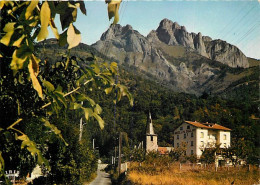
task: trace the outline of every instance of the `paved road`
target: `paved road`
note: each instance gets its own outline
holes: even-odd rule
[[[112,183],[110,177],[110,175],[104,171],[101,171],[103,167],[102,165],[104,164],[99,164],[97,174],[97,176],[94,181],[91,182],[90,185],[111,185]]]

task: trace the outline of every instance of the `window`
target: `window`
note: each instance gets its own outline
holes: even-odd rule
[[[200,138],[204,138],[204,132],[201,132]]]
[[[224,134],[223,139],[226,140],[227,140],[227,136],[228,135]]]
[[[186,138],[186,134],[184,134],[184,140]]]
[[[191,137],[193,137],[193,132],[191,132]]]
[[[191,150],[191,155],[193,155],[193,150]]]
[[[183,127],[180,127],[181,132],[183,129]]]
[[[153,141],[153,136],[151,136],[151,141]]]
[[[193,141],[191,141],[191,146],[193,146]]]
[[[190,129],[190,125],[189,126],[188,124],[187,129]]]
[[[179,135],[177,135],[177,139],[179,139]]]
[[[177,147],[179,147],[179,143],[177,143]]]
[[[201,141],[201,147],[204,147],[204,143],[205,142]]]

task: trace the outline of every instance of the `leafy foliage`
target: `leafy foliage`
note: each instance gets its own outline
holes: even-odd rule
[[[212,146],[208,148],[205,148],[202,150],[202,154],[200,158],[200,161],[207,164],[211,164],[215,162],[216,151],[217,152],[218,152],[220,148],[219,149],[220,145],[215,145],[217,146]]]
[[[50,120],[55,123],[62,114],[66,114],[73,112],[79,114],[85,114],[86,120],[95,119],[103,129],[104,125],[104,121],[101,117],[102,109],[87,93],[93,89],[112,89],[107,94],[116,92],[114,101],[119,101],[122,96],[128,96],[132,102],[131,96],[125,87],[115,83],[113,79],[117,74],[117,63],[105,64],[98,64],[94,61],[88,63],[83,67],[79,65],[77,59],[69,54],[61,61],[50,64],[47,60],[42,60],[37,56],[35,48],[35,42],[45,40],[49,35],[48,27],[50,26],[61,47],[66,45],[70,49],[78,45],[81,39],[79,30],[73,25],[76,20],[78,7],[86,15],[86,10],[83,2],[72,1],[68,2],[41,1],[0,1],[1,17],[1,26],[0,47],[1,45],[0,62],[1,67],[0,76],[0,85],[1,119],[0,140],[0,178],[4,177],[4,168],[23,170],[22,177],[31,172],[36,162],[41,165],[45,166],[46,170],[50,171],[54,174],[66,165],[64,174],[70,174],[73,179],[68,180],[76,185],[82,177],[82,174],[74,175],[82,171],[86,179],[93,171],[88,169],[84,171],[83,167],[89,160],[92,164],[87,166],[94,166],[95,160],[83,157],[89,157],[93,155],[90,150],[86,151],[82,148],[81,144],[76,145],[76,150],[80,150],[78,153],[80,157],[74,157],[70,164],[65,164],[68,158],[59,164],[58,168],[49,168],[55,166],[48,157],[48,151],[51,147],[49,142],[54,141],[69,147],[67,142],[65,141],[68,135],[63,136],[58,128]],[[59,15],[63,31],[60,35],[54,22],[55,16]],[[23,130],[28,130],[28,126],[33,127],[31,123],[32,121],[41,126],[29,135]],[[59,137],[48,137],[42,140],[40,138],[44,132],[50,132]],[[65,150],[60,150],[55,154],[60,155],[64,154]],[[41,145],[36,144],[31,138],[41,142]],[[70,148],[65,152],[71,151],[75,151],[75,148]],[[118,15],[118,9],[115,9],[114,15]],[[115,2],[111,0],[108,5]],[[120,3],[119,1],[116,6],[119,7]],[[68,119],[64,116],[64,120]],[[85,155],[84,152],[89,152]],[[74,170],[67,170],[70,168]]]

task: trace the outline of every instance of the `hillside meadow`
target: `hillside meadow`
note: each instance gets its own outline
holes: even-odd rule
[[[260,183],[259,172],[259,167],[250,167],[250,171],[248,170],[248,166],[242,167],[218,168],[218,171],[216,172],[213,166],[200,166],[188,164],[182,164],[181,171],[179,162],[169,163],[166,164],[162,163],[142,163],[135,162],[131,163],[129,172],[127,177],[130,182],[137,185],[174,185],[220,185],[218,184],[227,185],[233,184],[238,185],[251,185]]]

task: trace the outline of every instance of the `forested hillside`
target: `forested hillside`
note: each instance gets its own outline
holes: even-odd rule
[[[125,84],[133,95],[134,99],[134,107],[129,106],[126,99],[115,105],[113,102],[113,97],[105,97],[105,93],[97,90],[88,93],[95,97],[95,101],[99,103],[103,109],[102,115],[105,121],[105,129],[101,131],[97,125],[88,123],[84,132],[87,132],[91,139],[95,139],[95,144],[98,148],[101,156],[108,157],[114,153],[114,148],[118,143],[118,137],[119,131],[126,132],[128,136],[128,142],[123,145],[132,147],[139,144],[144,138],[147,116],[149,111],[151,112],[155,130],[158,135],[158,141],[160,146],[172,146],[173,142],[173,131],[183,120],[187,120],[217,123],[232,129],[232,144],[243,150],[241,155],[246,156],[253,160],[256,160],[259,143],[259,135],[258,84],[256,83],[259,75],[258,67],[254,66],[247,69],[233,69],[222,66],[222,71],[223,75],[233,73],[234,79],[238,75],[246,76],[222,92],[211,94],[204,93],[200,96],[189,94],[175,92],[165,84],[159,82],[151,76],[147,77],[141,76],[139,69],[134,67],[129,68],[122,65],[119,68],[118,82]],[[75,55],[80,61],[80,58],[84,59],[102,61],[104,60],[104,56],[92,48],[83,44],[71,51],[71,55]],[[39,47],[45,47],[45,51],[50,57],[52,52],[60,53],[60,57],[51,60],[57,60],[62,57],[63,50],[56,47],[52,44],[45,43]],[[247,75],[240,73],[247,73]]]

